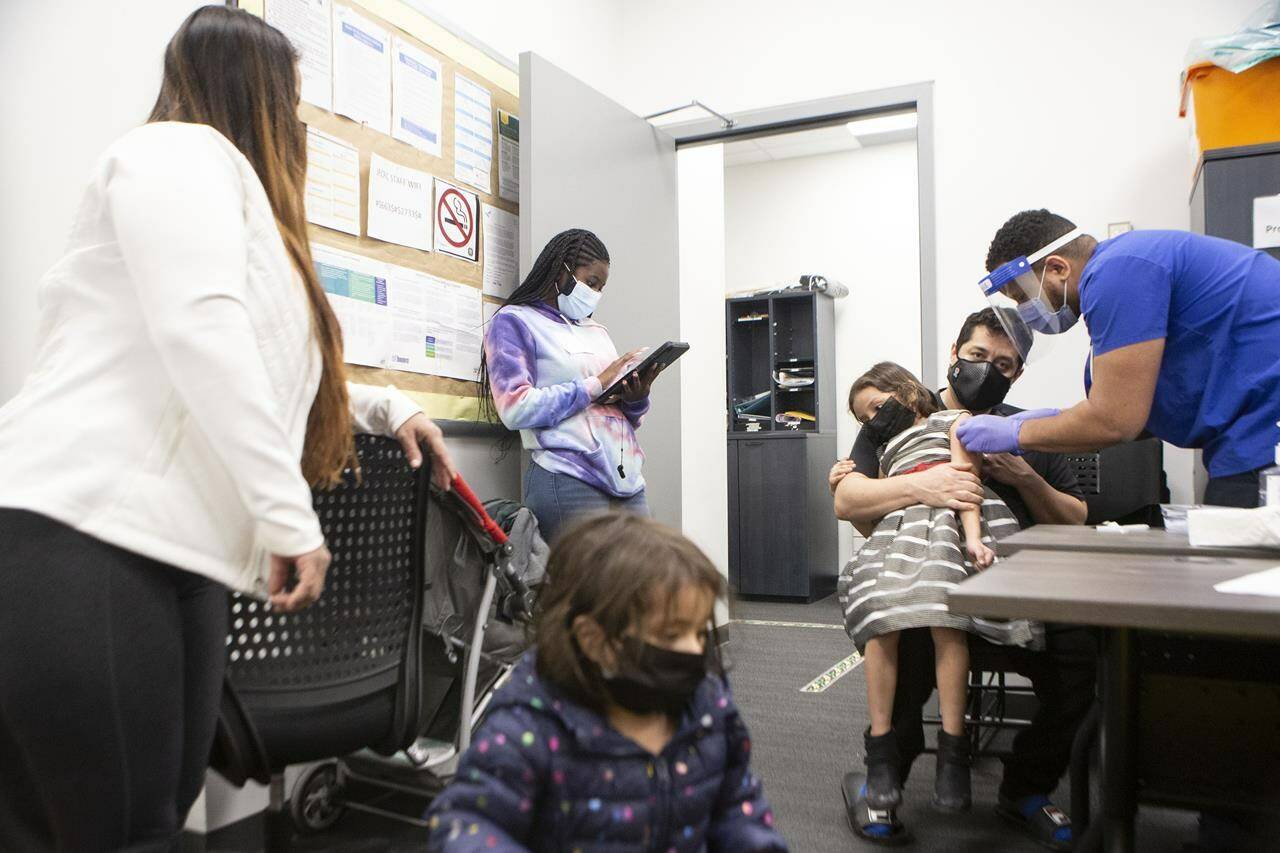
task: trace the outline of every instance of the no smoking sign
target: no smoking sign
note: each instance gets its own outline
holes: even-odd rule
[[[478,233],[478,199],[476,195],[436,178],[435,183],[435,232],[434,249],[473,262],[477,260]]]

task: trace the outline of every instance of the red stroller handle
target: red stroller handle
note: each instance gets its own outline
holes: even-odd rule
[[[478,522],[487,535],[499,546],[504,545],[508,542],[508,537],[499,525],[489,515],[480,501],[460,474],[455,474],[452,483],[453,490],[475,514]]]

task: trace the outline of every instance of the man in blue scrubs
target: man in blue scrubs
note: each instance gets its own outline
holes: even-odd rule
[[[1011,298],[1029,329],[1051,334],[1065,331],[1082,315],[1093,345],[1086,380],[1088,399],[1066,410],[1039,410],[1008,418],[979,416],[960,426],[957,433],[968,450],[989,453],[1025,451],[1087,452],[1135,438],[1144,429],[1179,447],[1201,448],[1210,477],[1204,500],[1208,504],[1249,507],[1258,505],[1257,471],[1272,464],[1280,429],[1280,259],[1231,241],[1176,231],[1133,231],[1101,243],[1047,209],[1018,213],[999,229],[989,249],[984,290]],[[1011,330],[1014,340],[1029,338],[1028,328]]]

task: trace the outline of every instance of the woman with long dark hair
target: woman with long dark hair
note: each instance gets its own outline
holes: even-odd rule
[[[225,653],[227,587],[269,600],[278,613],[302,609],[320,596],[329,559],[308,487],[334,484],[353,457],[352,427],[399,437],[414,465],[426,440],[442,486],[452,470],[438,430],[411,402],[395,392],[348,386],[343,371],[341,332],[312,266],[304,215],[305,129],[297,118],[297,55],[282,34],[248,13],[207,5],[187,18],[166,48],[162,88],[149,121],[114,143],[98,161],[83,197],[66,253],[39,285],[42,314],[36,370],[0,414],[0,843],[6,850],[169,849],[202,785],[214,728]]]
[[[482,399],[493,406],[506,427],[520,431],[524,448],[533,453],[524,480],[524,501],[537,518],[544,537],[551,540],[567,520],[577,515],[614,508],[647,514],[641,450],[635,432],[649,406],[649,388],[656,374],[627,380],[622,394],[615,399],[600,399],[602,393],[627,372],[641,352],[637,350],[619,357],[607,329],[592,318],[609,276],[610,257],[602,241],[590,231],[572,228],[555,236],[541,251],[528,276],[494,317],[486,335],[482,371]]]

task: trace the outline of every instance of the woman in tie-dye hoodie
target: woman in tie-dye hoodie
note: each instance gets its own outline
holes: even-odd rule
[[[591,318],[602,295],[609,273],[609,252],[594,233],[573,228],[554,237],[541,252],[528,276],[494,317],[486,334],[481,390],[507,428],[520,431],[524,448],[533,454],[524,480],[525,502],[538,519],[543,536],[550,541],[567,520],[580,514],[616,508],[647,514],[641,450],[635,432],[649,406],[649,387],[657,373],[627,381],[623,395],[606,401],[597,398],[637,361],[640,350],[619,356],[606,328]]]

